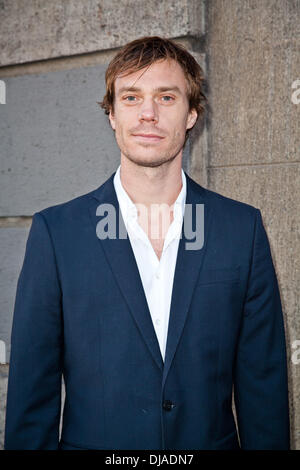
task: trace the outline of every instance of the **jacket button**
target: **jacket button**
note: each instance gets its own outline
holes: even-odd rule
[[[168,400],[165,400],[162,405],[164,410],[167,411],[171,411],[175,406],[175,405],[172,401]]]

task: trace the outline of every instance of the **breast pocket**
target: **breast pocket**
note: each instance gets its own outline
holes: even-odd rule
[[[201,272],[198,284],[200,285],[204,285],[220,283],[232,283],[239,282],[240,278],[240,267],[235,267],[233,268],[229,268],[207,269],[203,269]]]

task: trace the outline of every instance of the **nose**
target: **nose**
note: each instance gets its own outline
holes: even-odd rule
[[[141,106],[139,115],[139,119],[142,123],[142,121],[147,122],[158,122],[158,118],[157,107],[155,103],[152,99],[148,99],[150,100],[144,100],[144,101]]]

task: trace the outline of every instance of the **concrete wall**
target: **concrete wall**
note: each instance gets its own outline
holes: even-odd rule
[[[6,83],[6,105],[0,104],[0,338],[5,343],[5,354],[0,343],[0,362],[9,362],[9,343],[16,282],[24,254],[24,248],[33,213],[50,205],[65,201],[99,186],[116,168],[119,162],[119,152],[105,115],[96,103],[103,95],[105,70],[116,49],[139,36],[156,34],[172,38],[186,45],[207,71],[209,108],[205,123],[194,131],[184,153],[184,167],[192,177],[203,185],[230,197],[252,204],[261,209],[270,241],[279,280],[284,309],[287,337],[290,389],[292,446],[300,449],[300,366],[295,359],[294,340],[300,340],[299,309],[299,184],[299,109],[292,85],[299,78],[299,1],[287,0],[90,0],[86,1],[0,0],[0,78]],[[3,441],[3,432],[8,365],[2,365],[0,370],[0,448]]]
[[[279,281],[285,319],[288,355],[292,442],[294,448],[300,449],[300,353],[296,357],[295,341],[300,340],[300,298],[299,294],[300,276],[300,128],[300,92],[298,105],[292,97],[292,85],[300,76],[300,2],[291,0],[219,0],[207,2],[206,17],[207,44],[206,48],[209,88],[210,111],[208,122],[207,184],[209,188],[227,196],[249,203],[260,209],[269,238]]]

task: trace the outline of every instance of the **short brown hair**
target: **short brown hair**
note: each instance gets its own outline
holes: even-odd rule
[[[181,66],[187,81],[188,87],[188,92],[189,110],[196,109],[199,118],[204,112],[206,100],[203,90],[204,75],[201,67],[190,53],[182,46],[170,40],[156,36],[138,38],[121,48],[121,49],[112,60],[107,68],[105,77],[106,83],[106,93],[100,105],[108,115],[113,108],[115,93],[114,86],[116,78],[120,76],[125,76],[149,66],[155,62],[160,60],[173,59]]]

